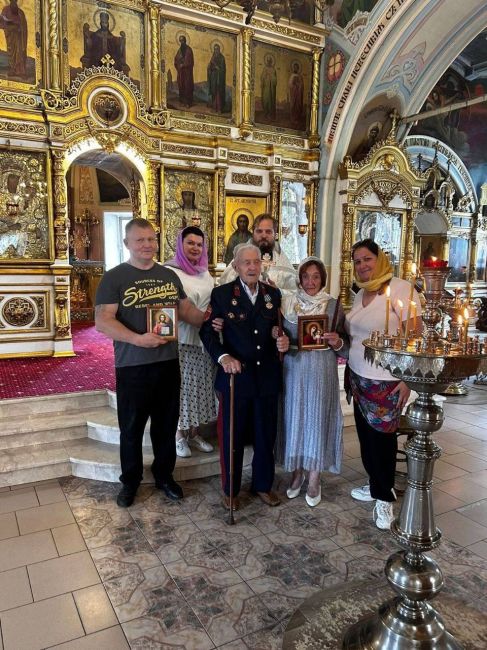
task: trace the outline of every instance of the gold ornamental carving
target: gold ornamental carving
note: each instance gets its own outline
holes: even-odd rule
[[[276,223],[279,223],[280,212],[281,194],[281,183],[282,177],[278,174],[274,173],[270,172],[271,204],[271,214]]]
[[[308,162],[292,160],[288,159],[284,159],[283,158],[282,163],[283,166],[291,169],[295,169],[303,171],[309,171],[309,164]]]
[[[49,43],[49,55],[50,87],[55,91],[60,91],[60,60],[59,35],[58,0],[48,0],[48,21]]]
[[[82,204],[94,204],[94,196],[90,168],[84,167],[80,167],[79,174],[79,202]]]
[[[471,284],[475,283],[477,279],[476,265],[478,245],[479,214],[478,212],[472,215],[470,236],[471,244],[468,273],[467,282]],[[447,257],[442,259],[448,259]]]
[[[172,129],[193,132],[199,132],[207,134],[225,136],[231,136],[231,128],[229,127],[213,124],[206,122],[201,122],[189,121],[175,118],[171,118],[170,124]]]
[[[2,315],[5,322],[10,325],[16,327],[26,327],[34,320],[36,313],[35,309],[31,301],[22,297],[15,297],[7,300],[4,304],[2,310]]]
[[[160,107],[160,62],[159,21],[159,7],[150,4],[148,10],[149,15],[150,37],[150,55],[151,53],[150,62],[151,90],[152,106],[155,110]]]
[[[190,157],[201,157],[214,159],[215,155],[215,150],[189,146],[185,145],[180,145],[163,142],[161,145],[162,152],[169,153],[177,154]]]
[[[160,233],[159,212],[159,180],[160,164],[153,161],[150,161],[148,165],[147,199],[147,219],[154,229],[156,233]]]
[[[303,138],[277,133],[258,131],[253,132],[253,138],[255,141],[267,143],[269,142],[285,146],[298,147],[304,149],[306,148],[305,144],[305,139]]]
[[[67,220],[67,196],[65,175],[63,166],[64,160],[64,150],[52,150],[53,172],[54,212],[55,257],[58,259],[67,259],[68,243]]]
[[[33,95],[26,94],[17,92],[10,92],[0,91],[0,103],[6,104],[10,106],[17,105],[23,107],[34,108],[38,108],[40,104],[39,98]]]
[[[276,24],[274,22],[261,20],[254,17],[252,20],[252,25],[258,28],[265,30],[265,32],[273,32],[291,38],[311,44],[320,45],[322,41],[322,37],[319,35],[311,34],[307,32],[289,27],[280,23]]]
[[[55,340],[66,339],[71,338],[70,327],[69,311],[68,306],[69,304],[68,289],[63,287],[63,288],[56,287],[55,304]]]
[[[320,138],[318,130],[318,119],[320,96],[319,90],[320,76],[320,61],[322,53],[322,49],[321,48],[313,50],[312,80],[310,115],[310,131],[308,140],[310,148],[315,148],[319,146],[320,142]]]
[[[406,278],[410,277],[412,273],[412,265],[414,261],[414,242],[415,220],[415,216],[412,210],[408,208],[406,215],[406,220],[404,252],[404,258],[403,273]]]
[[[240,136],[244,138],[251,136],[253,130],[253,126],[251,120],[251,101],[252,91],[251,68],[251,43],[254,33],[252,29],[248,28],[244,28],[241,33],[242,41],[242,89],[241,93],[242,103],[242,120],[239,127]]]
[[[262,156],[231,151],[230,150],[228,157],[229,161],[233,162],[237,162],[250,164],[261,165],[267,165],[269,159],[265,156]]]
[[[317,218],[318,202],[319,182],[319,178],[314,178],[310,185],[310,190],[311,194],[310,201],[310,213],[309,217],[310,229],[310,235],[308,241],[308,255],[316,255],[316,236]]]
[[[239,185],[263,186],[263,176],[259,175],[252,174],[248,172],[243,173],[232,173],[232,183],[241,184]]]
[[[225,187],[226,169],[219,169],[217,173],[218,191],[218,202],[217,245],[217,263],[224,262],[225,248]]]
[[[33,300],[36,306],[37,312],[37,317],[35,321],[32,326],[32,328],[36,328],[43,329],[46,327],[46,296],[45,295],[41,296],[32,296],[32,300]]]
[[[10,134],[14,133],[29,136],[39,136],[43,137],[47,136],[47,127],[43,124],[20,122],[5,120],[0,120],[0,132],[6,132]]]
[[[350,308],[351,306],[349,287],[350,276],[352,271],[351,253],[352,241],[352,232],[354,216],[354,207],[346,204],[343,207],[343,231],[342,246],[340,268],[340,296],[341,302],[345,309]]]
[[[184,7],[195,10],[199,14],[202,12],[231,20],[231,21],[240,23],[242,20],[242,13],[225,9],[221,9],[213,3],[206,3],[201,0],[166,0],[166,3]]]

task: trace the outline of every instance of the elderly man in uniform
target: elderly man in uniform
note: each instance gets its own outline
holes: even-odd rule
[[[258,247],[261,253],[262,263],[262,271],[260,279],[276,286],[280,289],[295,291],[297,287],[297,276],[296,271],[285,254],[279,250],[276,240],[277,224],[271,215],[267,213],[263,213],[256,217],[253,224],[253,233],[251,242]],[[233,281],[237,275],[234,265],[232,261],[223,272],[219,281],[220,285]]]
[[[252,489],[268,506],[277,506],[281,502],[272,489],[275,466],[273,452],[277,429],[277,415],[278,395],[282,387],[282,370],[278,352],[287,352],[290,343],[286,335],[281,335],[274,339],[272,333],[273,327],[278,325],[278,313],[281,303],[281,295],[279,290],[259,280],[262,263],[260,250],[250,242],[236,246],[233,264],[238,278],[213,290],[206,319],[200,331],[201,340],[218,367],[215,386],[221,397],[223,431],[219,431],[219,440],[225,508],[229,508],[230,483],[229,478],[229,441],[230,405],[229,374],[235,374],[234,429],[234,469],[233,496],[237,497],[240,489],[245,437],[247,431],[253,431]],[[223,320],[222,340],[212,324],[216,318]],[[238,498],[234,499],[234,508],[238,508]]]

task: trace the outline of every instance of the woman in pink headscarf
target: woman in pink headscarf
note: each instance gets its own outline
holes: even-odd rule
[[[201,437],[199,430],[200,425],[216,420],[217,414],[214,389],[215,366],[200,341],[198,328],[179,321],[178,330],[179,354],[181,374],[180,413],[178,428],[176,435],[176,450],[178,457],[191,457],[191,448],[210,453],[214,447]],[[194,225],[183,229],[178,236],[175,257],[166,263],[178,276],[188,297],[198,309],[204,312],[208,306],[214,281],[208,270],[208,256],[204,233]]]

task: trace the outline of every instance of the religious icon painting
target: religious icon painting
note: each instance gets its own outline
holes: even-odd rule
[[[213,195],[215,172],[202,172],[164,167],[161,177],[160,193],[163,198],[163,221],[165,225],[164,234],[161,238],[161,260],[167,260],[175,255],[177,236],[181,228],[193,225],[199,227],[205,234],[210,264],[213,258],[214,245],[213,240],[215,213]]]
[[[177,340],[178,330],[178,314],[177,305],[165,305],[160,304],[156,305],[147,305],[147,331],[172,341]]]
[[[40,44],[36,43],[36,39],[42,33],[41,24],[41,11],[40,0],[4,0],[0,13],[0,86],[4,88],[20,89],[25,90],[34,89],[42,77]]]
[[[257,41],[253,41],[253,72],[252,77],[254,86],[253,91],[253,116],[256,124],[288,129],[296,132],[305,133],[309,127],[308,118],[310,111],[312,76],[312,55]]]
[[[235,124],[236,67],[237,55],[237,35],[197,25],[192,25],[175,21],[164,20],[161,32],[161,48],[163,52],[163,63],[162,67],[165,72],[165,94],[168,108],[196,118],[199,114],[211,117],[215,122]]]
[[[228,265],[232,261],[233,257],[233,250],[238,244],[248,242],[252,237],[252,228],[255,217],[267,211],[267,197],[237,195],[233,196],[226,195],[225,200],[225,224],[224,228],[225,236],[225,250],[223,260],[218,259]]]
[[[52,192],[49,154],[42,151],[29,151],[24,148],[18,149],[12,147],[1,152],[3,169],[0,173],[0,262],[30,263],[38,261],[49,261],[54,259],[54,253],[52,233]]]
[[[126,75],[143,93],[145,89],[145,59],[145,16],[143,12],[122,5],[105,2],[101,4],[95,0],[63,0],[63,38],[67,41],[69,48],[64,71],[64,82],[70,84],[84,69],[108,65]]]
[[[324,314],[322,315],[304,315],[298,317],[298,350],[303,351],[322,349],[327,349],[329,346],[327,341],[323,338],[323,334],[328,332],[328,315]]]

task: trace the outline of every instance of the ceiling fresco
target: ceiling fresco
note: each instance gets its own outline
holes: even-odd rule
[[[469,170],[478,193],[480,193],[480,187],[487,179],[487,101],[462,108],[437,114],[420,121],[409,132],[415,135],[427,135],[443,142],[453,149],[462,159]],[[476,98],[487,94],[487,30],[484,30],[470,43],[435,84],[422,107],[421,112],[448,107],[462,101]]]

